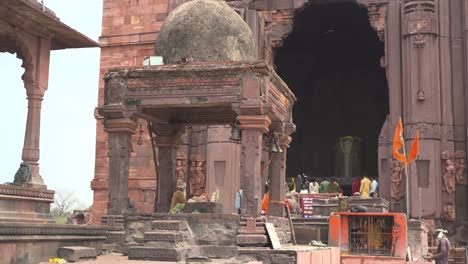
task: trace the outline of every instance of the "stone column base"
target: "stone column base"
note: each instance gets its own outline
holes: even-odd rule
[[[54,191],[43,189],[10,185],[0,185],[0,222],[11,222],[34,223],[55,223],[50,213],[50,205],[54,200]]]

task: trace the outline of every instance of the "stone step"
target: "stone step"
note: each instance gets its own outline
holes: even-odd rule
[[[238,252],[238,247],[236,246],[227,246],[205,245],[201,245],[197,247],[199,251],[199,256],[202,256],[207,257],[213,259],[230,259],[236,257]]]
[[[163,241],[172,242],[174,243],[179,242],[183,239],[183,235],[180,233],[176,231],[149,231],[144,233],[144,240],[145,242],[150,241]]]
[[[97,253],[95,248],[92,248],[80,246],[73,246],[69,247],[62,247],[58,249],[58,257],[66,260],[70,262],[76,262],[80,260],[93,259],[97,258]]]
[[[187,249],[183,248],[167,248],[145,247],[131,247],[128,252],[128,260],[145,260],[168,261],[180,261],[185,259],[187,255]]]
[[[172,242],[168,241],[148,241],[144,243],[145,248],[146,247],[161,248],[178,248],[179,246],[177,243]],[[181,247],[182,247],[182,245],[180,246]]]
[[[152,223],[152,228],[155,230],[172,230],[183,231],[187,229],[187,225],[186,221],[176,220],[154,220]]]
[[[265,246],[268,244],[268,240],[266,235],[256,234],[250,235],[252,234],[238,234],[236,238],[236,244],[239,246],[245,246],[249,247],[260,246]]]
[[[123,231],[108,231],[106,237],[107,237],[105,243],[110,244],[121,244],[125,242],[125,232]]]

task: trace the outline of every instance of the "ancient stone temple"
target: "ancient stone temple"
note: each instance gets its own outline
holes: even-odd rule
[[[261,179],[277,180],[274,175],[286,165],[286,178],[303,173],[319,178],[336,176],[347,191],[356,173],[378,176],[381,196],[389,200],[392,210],[405,212],[408,199],[410,216],[434,219],[438,225],[444,224],[454,235],[456,226],[462,226],[467,219],[465,162],[467,149],[466,140],[467,63],[466,20],[467,0],[347,0],[339,1],[329,0],[293,1],[279,0],[225,1],[246,23],[253,37],[253,51],[228,55],[222,43],[228,43],[240,49],[251,44],[244,41],[233,41],[219,32],[201,35],[178,32],[181,19],[174,10],[186,0],[104,0],[103,26],[101,39],[101,78],[112,68],[142,66],[145,57],[159,55],[169,64],[192,63],[205,53],[203,49],[177,49],[188,42],[202,43],[210,39],[206,46],[218,53],[201,61],[261,60],[266,64],[237,64],[236,69],[247,67],[273,69],[297,97],[292,113],[292,120],[297,127],[286,156],[276,156],[269,166],[262,166],[270,162],[269,140],[257,143],[262,152],[258,166],[263,169]],[[234,212],[234,188],[222,187],[235,185],[243,174],[240,165],[241,143],[229,139],[234,123],[212,123],[227,112],[212,112],[212,121],[201,114],[194,118],[195,112],[180,110],[158,110],[142,110],[135,120],[129,123],[125,145],[129,169],[122,195],[129,198],[131,206],[135,211],[148,213],[158,210],[164,188],[170,188],[177,177],[186,180],[189,195],[220,190],[225,212]],[[109,157],[107,128],[102,115],[96,112],[97,128],[95,177],[91,183],[94,194],[94,222],[98,223],[103,215],[108,214],[109,194],[114,192],[109,175]],[[418,129],[421,137],[419,158],[409,168],[409,193],[405,189],[406,176],[392,159],[391,146],[398,117],[402,117],[406,139],[411,143]],[[164,130],[158,124],[171,119],[186,122],[184,128]],[[205,90],[200,89],[197,97],[187,99],[187,103],[209,103]],[[104,78],[99,83],[99,107],[104,105]],[[226,67],[211,64],[207,69],[215,76]],[[273,129],[282,135],[292,133],[294,128],[281,127]],[[183,74],[193,75],[201,69],[188,65]],[[176,99],[160,102],[155,97],[151,102],[158,104],[174,104]],[[163,182],[161,174],[173,174],[172,182]],[[232,33],[243,34],[248,30],[239,25]],[[166,133],[169,141],[158,141],[157,134]],[[210,23],[232,21],[232,17],[218,18]],[[139,106],[142,102],[136,100],[126,102]],[[138,87],[137,80],[126,85]],[[161,78],[170,74],[153,73]],[[167,94],[167,98],[177,98],[176,94]],[[227,77],[218,84],[226,84]],[[277,94],[278,100],[286,100]],[[242,130],[242,117],[239,121]]]

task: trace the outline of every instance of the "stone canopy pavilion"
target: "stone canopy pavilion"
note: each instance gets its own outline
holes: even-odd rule
[[[222,2],[209,0],[195,0],[180,7],[167,17],[156,46],[157,53],[162,56],[166,64],[158,66],[132,67],[112,69],[105,76],[105,103],[98,111],[104,118],[104,125],[108,134],[109,160],[109,193],[108,216],[124,215],[128,208],[128,174],[132,148],[131,135],[137,132],[137,117],[149,121],[154,143],[157,148],[158,170],[156,212],[168,212],[171,198],[177,178],[177,160],[181,153],[186,157],[190,155],[181,143],[186,132],[186,125],[211,125],[224,126],[237,123],[243,133],[240,142],[229,139],[230,133],[213,131],[202,165],[209,174],[202,173],[201,178],[214,173],[213,177],[203,179],[203,192],[219,191],[224,213],[233,212],[235,195],[239,188],[243,189],[241,216],[259,217],[262,195],[261,165],[263,150],[274,139],[285,149],[290,141],[289,135],[296,129],[292,121],[292,107],[295,101],[295,96],[267,63],[253,59],[254,43],[250,29],[231,8]],[[271,215],[283,216],[283,210],[286,152],[272,154],[270,166],[272,170],[271,202]],[[194,193],[196,187],[187,177],[183,179],[189,187],[188,193]],[[186,17],[197,15],[197,19],[190,20]],[[210,44],[214,40],[218,40],[216,45]]]

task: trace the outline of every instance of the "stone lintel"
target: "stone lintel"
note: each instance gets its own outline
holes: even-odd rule
[[[157,147],[176,148],[178,145],[178,138],[175,136],[157,136],[156,139],[156,145]]]
[[[250,129],[255,130],[259,130],[263,133],[264,133],[268,132],[271,121],[269,117],[265,115],[242,115],[237,117],[237,121],[238,120],[240,124],[240,128],[243,130]]]
[[[108,133],[125,133],[136,134],[137,122],[129,118],[120,118],[118,119],[108,119],[104,120],[105,131]]]

